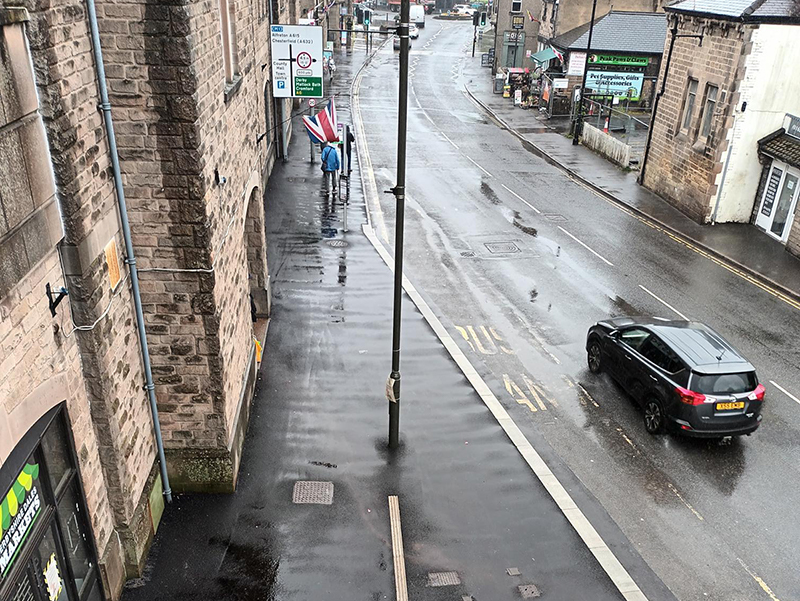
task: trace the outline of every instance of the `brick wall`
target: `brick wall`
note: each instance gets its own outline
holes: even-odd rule
[[[694,38],[680,38],[676,40],[664,95],[660,98],[643,184],[698,222],[706,222],[711,218],[712,199],[716,193],[715,178],[722,168],[720,157],[725,148],[727,133],[732,121],[731,107],[736,104],[738,97],[736,86],[741,76],[752,30],[748,26],[722,21],[688,18],[680,20],[678,34],[704,34],[702,47]],[[718,102],[710,136],[702,137],[701,124],[704,113],[705,93],[709,84],[717,86],[721,92],[725,90],[725,99]],[[698,81],[696,100],[689,128],[683,127],[688,83],[690,77]],[[660,78],[664,77],[666,58],[662,62]],[[669,47],[671,34],[668,30],[665,54]],[[669,17],[670,28],[676,19],[674,15]]]
[[[249,277],[245,221],[248,203],[255,197],[256,212],[264,213],[261,201],[263,175],[270,169],[277,144],[274,132],[258,143],[257,136],[267,131],[266,112],[271,96],[263,98],[268,70],[268,19],[257,3],[234,1],[238,71],[233,83],[225,81],[218,0],[164,3],[156,0],[100,1],[100,21],[110,89],[133,232],[141,272],[144,309],[170,474],[176,490],[230,490],[234,486],[239,450],[233,448],[236,431],[247,424],[239,418],[252,347],[252,323],[250,317],[250,282],[266,282],[266,267]]]

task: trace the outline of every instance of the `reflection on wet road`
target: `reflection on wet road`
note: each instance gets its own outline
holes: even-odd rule
[[[445,24],[420,36],[427,53],[417,53],[410,91],[406,263],[408,276],[427,293],[451,325],[449,329],[466,354],[493,376],[492,389],[524,431],[540,436],[554,450],[600,502],[664,582],[682,600],[750,601],[756,599],[800,599],[800,579],[795,568],[800,562],[800,521],[794,516],[800,500],[800,353],[795,340],[800,327],[800,308],[710,256],[578,184],[531,152],[531,148],[492,123],[462,92],[471,78],[491,76],[463,50],[473,31],[469,25]],[[648,436],[635,403],[609,378],[592,376],[585,367],[585,330],[598,319],[629,314],[698,319],[717,329],[754,363],[768,391],[762,428],[750,437],[719,442]],[[359,101],[377,191],[393,186],[394,132],[384,126],[396,106],[397,63],[395,53],[387,49],[365,73]],[[387,221],[384,237],[391,238],[395,209],[386,197],[371,205],[375,219]]]

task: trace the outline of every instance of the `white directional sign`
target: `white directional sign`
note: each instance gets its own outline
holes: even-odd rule
[[[323,51],[322,28],[317,26],[297,25],[271,25],[271,36],[273,92],[274,97],[298,97],[319,98],[323,97]]]

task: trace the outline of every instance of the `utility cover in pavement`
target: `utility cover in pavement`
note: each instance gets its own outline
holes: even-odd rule
[[[347,241],[339,239],[335,239],[328,242],[329,246],[336,248],[340,248],[349,246],[349,243]]]
[[[518,586],[518,589],[523,599],[536,598],[540,597],[541,593],[536,586],[532,584]]]
[[[547,219],[554,222],[564,222],[568,221],[568,219],[562,215],[556,214],[543,214],[542,216]]]
[[[519,247],[513,242],[488,242],[490,243],[485,243],[485,247],[489,250],[490,253],[497,254],[508,254],[519,253],[520,251]]]
[[[428,573],[428,586],[432,587],[449,586],[461,584],[460,578],[457,572],[442,572],[438,573]]]
[[[296,481],[294,487],[292,501],[297,504],[324,504],[328,505],[332,504],[334,487],[332,482],[309,481]]]

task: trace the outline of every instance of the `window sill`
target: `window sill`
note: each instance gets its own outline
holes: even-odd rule
[[[242,83],[242,78],[241,74],[236,74],[232,82],[226,84],[224,90],[224,102],[227,104],[236,94],[240,88]]]

